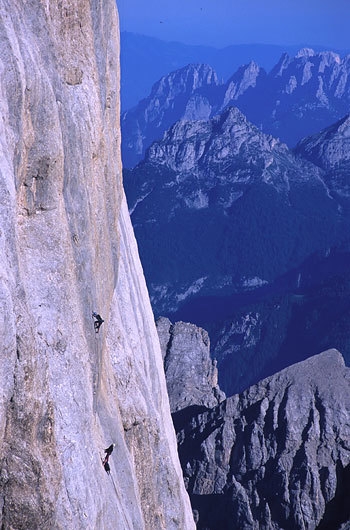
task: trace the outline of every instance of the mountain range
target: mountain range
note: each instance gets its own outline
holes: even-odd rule
[[[208,329],[212,340],[212,351],[218,362],[220,383],[227,395],[240,391],[280,368],[319,352],[317,340],[310,341],[313,348],[307,349],[307,342],[293,349],[297,340],[293,328],[294,319],[300,319],[306,306],[312,316],[312,301],[319,299],[315,289],[326,289],[331,281],[345,284],[349,258],[349,204],[347,174],[350,117],[343,118],[319,134],[305,139],[292,151],[283,143],[258,129],[235,107],[228,107],[208,120],[194,121],[180,120],[170,127],[161,140],[150,145],[144,160],[131,171],[125,171],[124,182],[135,232],[155,314],[193,322]],[[320,340],[328,330],[328,340],[344,337],[333,322],[327,326],[322,326],[325,313],[313,322],[314,329],[321,327]],[[346,360],[350,348],[342,343]],[[345,312],[348,304],[344,298]]]
[[[170,72],[183,67],[191,63],[205,63],[211,65],[216,71],[219,77],[226,81],[237,68],[254,60],[267,71],[271,70],[282,53],[286,52],[290,55],[295,55],[299,49],[303,48],[304,44],[287,46],[260,44],[249,44],[233,45],[220,49],[208,46],[192,45],[176,42],[169,42],[144,35],[122,31],[120,36],[121,40],[121,102],[123,111],[129,110],[149,94],[154,83]],[[346,55],[350,50],[335,50],[341,55]],[[322,47],[314,45],[313,50],[322,51]]]
[[[123,139],[122,152],[124,167],[133,167],[143,158],[148,147],[156,140],[160,140],[167,129],[178,120],[206,120],[221,112],[230,105],[235,105],[247,116],[249,120],[265,132],[279,138],[293,148],[302,138],[315,133],[340,119],[350,111],[350,54],[342,58],[339,54],[329,51],[316,52],[309,48],[303,48],[294,57],[284,53],[269,73],[254,61],[240,67],[224,82],[220,80],[211,66],[200,64],[191,64],[164,76],[154,85],[149,96],[143,99],[134,107],[123,114],[121,123]]]

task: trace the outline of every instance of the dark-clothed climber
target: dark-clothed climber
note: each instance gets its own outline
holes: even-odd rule
[[[113,449],[115,446],[114,442],[113,444],[111,444],[107,449],[106,448],[104,452],[106,453],[106,458],[110,456],[113,451]]]
[[[115,444],[113,442],[104,452],[106,453],[104,458],[102,461],[102,463],[107,473],[110,471],[110,467],[108,462],[109,458],[109,457],[113,451],[113,449],[115,446]]]
[[[94,324],[95,333],[98,333],[101,326],[104,321],[100,315],[95,312],[92,312],[92,317],[95,319]]]

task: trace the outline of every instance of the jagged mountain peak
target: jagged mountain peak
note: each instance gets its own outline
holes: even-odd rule
[[[155,143],[166,143],[170,142],[174,139],[178,139],[184,141],[190,138],[194,135],[206,131],[215,136],[219,136],[233,126],[241,126],[248,134],[248,131],[253,131],[258,134],[262,134],[257,127],[250,123],[244,114],[235,106],[228,106],[221,113],[208,120],[199,122],[197,121],[191,121],[181,120],[175,123],[165,134],[162,140]]]
[[[270,76],[275,77],[281,76],[283,72],[288,66],[292,60],[290,56],[286,52],[281,55],[281,56],[279,60],[276,64],[272,69],[270,73]]]
[[[244,123],[250,127],[256,127],[249,122],[246,117],[237,107],[233,106],[228,106],[230,107],[225,108],[223,112],[213,118],[213,122],[224,123],[234,123],[238,122],[240,123]]]
[[[166,90],[171,90],[178,87],[178,85],[185,86],[187,91],[193,91],[205,85],[211,84],[218,85],[219,83],[216,72],[214,71],[212,67],[206,64],[195,64],[193,63],[172,72],[162,77],[158,82],[153,85],[152,91],[150,96],[151,98],[162,93]]]
[[[154,139],[161,138],[166,130],[174,123],[181,119],[208,119],[212,111],[211,94],[218,87],[219,82],[215,72],[208,64],[190,64],[180,69],[172,72],[161,78],[153,87],[150,95],[141,101],[137,106],[122,115],[122,129],[124,140],[122,148],[124,166],[131,167],[140,161],[146,149]]]
[[[310,48],[305,47],[301,49],[300,49],[298,53],[295,56],[295,58],[307,57],[311,57],[315,55],[315,51],[314,50]]]
[[[230,102],[235,101],[240,97],[243,96],[248,89],[256,87],[259,78],[267,74],[265,72],[256,62],[252,61],[249,64],[241,66],[229,79],[226,84],[226,87],[221,109],[225,108]]]
[[[175,171],[187,172],[195,169],[197,176],[203,172],[203,183],[210,180],[207,168],[217,164],[217,171],[222,172],[218,167],[222,167],[234,161],[235,165],[242,165],[241,169],[247,165],[256,164],[267,167],[272,163],[269,153],[278,146],[280,152],[287,153],[287,148],[276,139],[261,132],[256,126],[249,122],[243,113],[237,107],[231,106],[225,108],[221,113],[208,120],[196,121],[189,121],[181,120],[175,123],[165,134],[162,140],[153,143],[146,153],[145,162],[164,165]]]
[[[243,65],[228,79],[227,83],[228,87],[233,83],[243,83],[250,86],[255,86],[256,81],[257,77],[263,73],[265,73],[264,69],[259,66],[255,61],[251,61],[249,64]]]
[[[324,52],[319,52],[318,56],[320,56],[325,63],[327,61],[328,64],[336,63],[339,64],[341,63],[341,58],[338,53],[336,53],[332,51],[322,51]]]
[[[262,69],[254,60],[250,61],[250,62],[239,67],[235,73],[229,78],[228,83],[233,78],[238,77],[244,73],[248,72],[255,73],[259,73]]]
[[[326,66],[331,68],[342,64],[343,62],[339,54],[332,51],[315,52],[312,48],[302,48],[293,58],[286,53],[282,54],[280,59],[274,68],[270,71],[270,78],[288,75],[296,75],[297,70],[301,68],[307,68],[304,70],[303,85],[313,77],[311,69],[315,67],[315,72],[324,73]]]
[[[190,299],[243,290],[249,285],[265,285],[285,273],[291,266],[296,267],[313,252],[328,245],[328,241],[338,229],[337,203],[329,197],[328,190],[322,179],[323,172],[316,166],[296,156],[279,140],[264,133],[249,121],[237,107],[230,106],[209,120],[193,121],[178,120],[161,138],[150,146],[143,161],[124,177],[134,224],[146,265],[150,254],[152,266],[146,269],[156,314],[170,314],[180,310],[188,302],[189,311],[193,311]],[[299,240],[299,230],[308,233],[307,243],[301,250]],[[164,246],[154,253],[155,238],[164,237]],[[270,248],[274,257],[272,266],[266,246]],[[173,269],[186,256],[186,264]],[[186,236],[178,234],[180,225]],[[172,281],[165,278],[168,269]],[[197,236],[203,232],[204,242]],[[264,225],[260,224],[259,218],[264,218]],[[192,317],[181,314],[180,319]],[[323,212],[319,220],[319,210]],[[309,199],[312,193],[312,205]]]

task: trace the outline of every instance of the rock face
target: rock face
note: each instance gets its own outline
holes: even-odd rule
[[[346,500],[350,482],[350,370],[345,367],[341,355],[335,350],[330,350],[286,369],[250,388],[242,394],[233,396],[213,409],[199,412],[180,411],[173,415],[178,437],[179,450],[185,478],[193,507],[197,512],[197,528],[214,530],[247,529],[286,530],[343,528],[342,524],[350,520],[350,509]]]
[[[162,528],[193,528],[194,524],[179,465],[164,378],[160,348],[121,184],[119,109],[118,21],[115,2],[80,1],[53,3],[0,0],[1,122],[0,238],[1,258],[0,291],[1,312],[0,439],[1,455],[0,496],[0,526],[5,529]],[[106,474],[101,464],[102,450],[113,442],[117,444],[110,459],[111,477]],[[99,312],[105,321],[99,334],[94,334],[91,310]]]
[[[164,76],[154,87],[150,95],[129,111],[123,114],[122,122],[123,142],[122,148],[124,165],[129,168],[133,166],[142,159],[147,147],[154,141],[162,138],[164,132],[179,119],[197,120],[212,117],[229,106],[235,105],[247,116],[249,120],[265,132],[279,138],[293,148],[301,138],[317,132],[342,118],[350,109],[350,55],[343,58],[331,51],[317,53],[310,49],[302,49],[293,58],[285,52],[269,73],[252,61],[241,67],[225,82],[218,82],[215,72],[207,65],[191,65]]]
[[[157,331],[160,341],[165,371],[171,411],[174,412],[192,406],[212,408],[225,399],[225,395],[218,386],[218,374],[215,361],[210,359],[210,344],[208,335],[206,331],[190,323],[178,322],[173,325],[168,318],[161,317],[156,322]]]
[[[207,65],[198,65],[192,64],[163,77],[153,87],[150,96],[139,103],[135,108],[128,111],[122,115],[122,132],[124,140],[123,145],[123,164],[127,167],[132,167],[143,158],[146,149],[154,139],[162,137],[164,132],[174,123],[181,119],[208,119],[211,113],[212,107],[210,100],[211,89],[218,85],[217,77],[212,68]]]

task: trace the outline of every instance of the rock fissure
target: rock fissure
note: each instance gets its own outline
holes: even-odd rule
[[[169,337],[168,343],[166,344],[165,355],[163,352],[164,358],[164,368],[166,372],[167,368],[171,351],[172,344],[174,337],[174,327],[171,323],[168,331]]]

